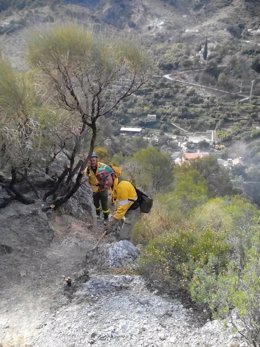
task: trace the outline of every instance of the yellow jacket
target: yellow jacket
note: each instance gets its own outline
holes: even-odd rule
[[[136,191],[133,185],[128,181],[123,180],[119,182],[118,178],[117,177],[114,181],[112,189],[112,197],[113,201],[115,204],[116,209],[113,216],[115,219],[120,220],[124,217],[126,213],[133,203],[133,201],[129,201],[129,199],[136,200],[137,196]]]
[[[96,172],[98,168],[107,166],[107,165],[101,162],[98,162],[97,165],[97,169],[95,170],[94,171],[91,167],[87,167],[84,171],[84,174],[88,179],[90,185],[94,193],[102,190],[104,189],[100,189],[99,182],[96,177]]]

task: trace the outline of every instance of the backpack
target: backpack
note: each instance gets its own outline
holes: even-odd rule
[[[130,201],[134,201],[133,205],[130,208],[130,210],[134,210],[140,207],[140,211],[143,213],[149,213],[153,205],[153,199],[139,189],[134,186],[135,189],[137,194],[137,200],[133,200],[129,199]]]
[[[118,166],[113,163],[114,164],[109,164],[109,165],[112,169],[114,172],[116,178],[117,176],[117,178],[121,175],[122,171],[122,168]]]

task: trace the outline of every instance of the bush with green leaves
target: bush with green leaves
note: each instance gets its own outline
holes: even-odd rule
[[[133,232],[133,241],[136,243],[141,243],[146,244],[156,236],[167,233],[170,230],[174,231],[183,226],[192,210],[196,206],[203,204],[208,200],[208,193],[205,180],[199,174],[197,171],[188,166],[174,167],[174,188],[167,193],[156,194],[156,197],[154,206],[152,210],[149,214],[148,218],[142,218],[136,225]]]
[[[222,166],[218,164],[217,159],[213,156],[209,156],[196,160],[191,163],[191,167],[197,170],[199,173],[205,180],[208,191],[209,197],[214,197],[218,196],[231,195],[234,193],[233,187],[230,178],[228,170]]]
[[[172,46],[165,50],[164,51],[161,55],[160,67],[166,70],[171,69],[177,69],[182,61],[185,55],[189,56],[190,51],[189,50],[189,46],[181,43],[174,43]]]
[[[135,226],[133,231],[132,238],[133,242],[137,244],[140,243],[145,245],[149,243],[152,239],[158,236],[169,232],[169,230],[176,230],[183,225],[183,221],[187,219],[186,218],[190,210],[186,209],[185,211],[183,208],[182,202],[179,200],[174,191],[169,191],[171,192],[156,195],[154,200],[154,204],[152,209],[149,215],[142,217]]]
[[[259,257],[260,245],[260,229],[258,225],[247,229],[243,235],[240,234],[238,239],[239,247],[239,252],[235,251],[237,247],[232,248],[232,254],[229,261],[228,266],[221,271],[216,271],[216,260],[214,257],[203,268],[197,268],[194,274],[189,288],[192,299],[201,304],[206,304],[210,309],[215,318],[224,318],[229,317],[234,327],[255,347],[259,346],[260,341],[259,337],[260,331],[260,265]]]
[[[42,6],[51,5],[60,4],[64,1],[60,0],[14,0],[1,0],[0,3],[0,11],[2,11],[10,8],[12,9],[21,10],[25,8],[32,8]]]
[[[229,91],[232,91],[234,88],[234,86],[231,81],[228,77],[224,72],[221,72],[218,77],[218,78],[217,82],[218,86]]]
[[[57,208],[69,199],[80,187],[84,170],[87,164],[89,154],[93,151],[99,126],[98,120],[113,111],[123,99],[133,94],[147,81],[151,65],[148,61],[146,54],[132,41],[108,38],[100,34],[98,37],[77,24],[66,24],[34,32],[28,42],[28,59],[33,69],[29,74],[20,74],[14,71],[9,63],[0,56],[0,156],[1,164],[5,166],[5,171],[11,171],[12,179],[7,172],[3,185],[8,195],[10,191],[10,186],[17,182],[17,170],[21,168],[23,177],[34,167],[34,161],[43,159],[42,171],[46,168],[48,160],[54,160],[60,152],[66,163],[57,166],[55,188],[46,193],[44,198],[45,204],[44,209]],[[49,152],[38,155],[44,144],[48,145]],[[82,152],[89,144],[88,155]],[[16,188],[16,198],[19,189]],[[57,122],[53,124],[55,116]]]
[[[0,147],[1,151],[0,160],[0,168],[8,178],[11,174],[11,172],[23,175],[30,170],[38,166],[47,166],[47,163],[50,159],[52,147],[55,141],[54,136],[56,128],[58,134],[63,126],[57,127],[58,119],[56,112],[52,111],[46,107],[43,107],[38,98],[34,86],[32,78],[30,74],[16,72],[8,61],[4,57],[0,57]]]
[[[208,200],[208,190],[205,179],[200,175],[199,171],[193,168],[188,165],[183,165],[174,167],[174,194],[175,198],[179,203],[179,205],[184,215],[187,215],[187,212],[190,212],[192,208],[205,202]]]
[[[142,216],[142,217],[135,226],[132,232],[132,241],[136,244],[142,244],[144,245],[156,237],[168,231],[175,223],[178,218],[175,214],[169,213],[169,211],[166,204],[162,204],[157,197],[154,202],[153,207],[150,213]]]
[[[218,259],[217,267],[221,268],[226,266],[229,256],[229,246],[226,241],[223,233],[217,233],[209,229],[200,231],[194,229],[191,225],[187,225],[174,231],[169,230],[167,234],[164,234],[152,240],[145,249],[140,261],[140,270],[153,284],[161,289],[165,289],[170,292],[178,293],[180,291],[188,292],[189,284],[193,276],[194,271],[198,268],[201,268],[207,264],[209,260],[213,256]]]
[[[130,179],[141,187],[147,192],[153,193],[156,192],[163,191],[169,188],[173,181],[172,166],[172,162],[170,157],[165,153],[160,151],[154,147],[150,147],[144,148],[136,152],[132,157],[127,165],[126,170],[128,172]]]
[[[259,299],[260,293],[259,279],[260,269],[259,255],[260,247],[260,212],[255,206],[244,198],[238,196],[210,199],[205,204],[201,204],[187,214],[183,213],[183,218],[174,224],[174,219],[169,208],[168,214],[164,214],[163,225],[161,229],[158,220],[156,228],[158,232],[156,238],[154,231],[148,242],[140,261],[140,269],[143,275],[154,285],[169,292],[178,294],[184,292],[190,296],[192,300],[203,307],[207,307],[216,318],[224,318],[232,312],[237,318],[232,322],[237,328],[254,346],[258,346],[260,303]],[[146,228],[147,234],[151,225],[148,221]],[[175,205],[181,204],[175,201]]]

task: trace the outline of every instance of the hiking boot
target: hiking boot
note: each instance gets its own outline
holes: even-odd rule
[[[110,220],[109,217],[110,214],[105,213],[103,214],[104,216],[104,225],[107,225],[108,221]]]

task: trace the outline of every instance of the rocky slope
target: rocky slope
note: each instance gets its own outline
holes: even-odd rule
[[[116,242],[107,237],[97,250],[92,250],[101,232],[101,227],[91,228],[89,224],[66,214],[54,216],[50,219],[41,213],[38,206],[22,208],[14,205],[7,207],[5,214],[1,216],[1,240],[6,240],[10,248],[1,254],[0,346],[5,347],[50,347],[123,346],[143,346],[214,347],[243,347],[247,346],[240,336],[232,332],[231,328],[226,329],[223,324],[217,321],[203,321],[197,312],[183,306],[178,300],[165,296],[161,296],[158,292],[148,290],[144,281],[136,272],[136,262],[140,251],[128,241]],[[72,277],[72,285],[68,286],[62,276]],[[9,223],[12,217],[12,225],[7,236],[7,223]],[[32,215],[35,222],[31,223]]]
[[[90,206],[81,212],[80,216],[72,217],[75,211],[49,216],[41,212],[37,204],[29,207],[12,204],[0,214],[0,289],[1,293],[0,310],[0,347],[34,347],[69,346],[80,347],[93,345],[100,346],[186,346],[239,347],[246,346],[245,342],[215,321],[202,323],[196,312],[183,307],[181,303],[169,297],[162,297],[157,293],[147,290],[144,282],[135,272],[132,265],[126,269],[122,265],[101,270],[85,264],[85,255],[94,245],[100,234],[99,230],[91,227],[92,219]],[[151,49],[157,44],[169,44],[183,38],[188,43],[201,43],[206,34],[211,40],[222,41],[233,36],[226,28],[230,25],[235,25],[234,32],[242,34],[239,28],[243,27],[244,39],[251,37],[246,29],[257,31],[259,24],[259,2],[238,0],[228,1],[192,1],[189,8],[182,6],[186,1],[132,0],[134,1],[99,1],[96,7],[94,1],[88,1],[84,7],[74,4],[60,5],[54,8],[42,7],[0,13],[0,47],[11,60],[12,64],[21,70],[27,70],[25,43],[31,29],[41,29],[54,23],[63,23],[70,20],[77,21],[97,30],[103,28],[112,33],[118,33],[118,29],[133,33]],[[63,280],[63,275],[72,277],[75,284],[69,289]],[[85,212],[89,219],[84,221],[78,218]],[[83,273],[88,269],[89,275]]]
[[[173,346],[184,347],[206,346],[210,347],[247,346],[238,336],[232,334],[230,329],[224,330],[220,322],[215,321],[200,325],[196,316],[191,309],[186,309],[177,301],[166,297],[162,297],[155,292],[151,292],[146,288],[142,279],[138,276],[116,275],[94,275],[87,283],[83,284],[69,305],[62,308],[48,319],[45,326],[40,329],[38,337],[34,340],[32,345],[36,347],[46,347],[54,345],[58,347],[110,346],[167,347]]]

